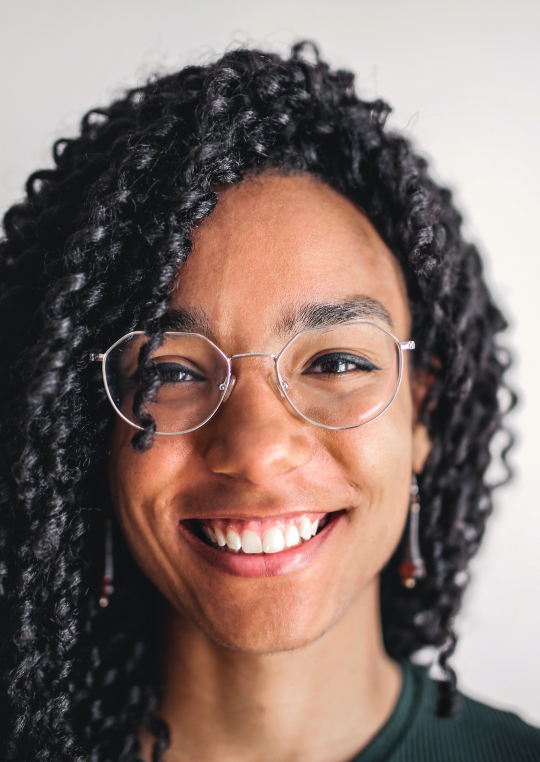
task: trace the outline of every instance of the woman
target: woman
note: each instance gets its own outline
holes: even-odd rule
[[[190,67],[130,92],[125,98],[84,117],[80,137],[55,144],[55,169],[37,172],[28,180],[26,200],[7,212],[1,259],[2,557],[4,760],[308,760],[312,762],[391,760],[531,760],[540,758],[540,732],[513,716],[461,697],[448,662],[456,643],[452,625],[492,503],[484,478],[492,435],[502,426],[497,395],[508,360],[494,340],[506,324],[484,285],[478,252],[461,238],[459,214],[405,139],[383,129],[389,108],[381,101],[366,103],[355,96],[352,74],[305,61],[299,44],[288,60],[251,50],[233,51],[209,66]],[[441,680],[435,683],[408,659],[424,645],[437,648]]]

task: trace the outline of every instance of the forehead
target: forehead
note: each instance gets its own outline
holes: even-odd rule
[[[405,338],[409,327],[409,315],[403,276],[399,264],[365,216],[348,200],[325,184],[308,175],[285,176],[276,174],[267,174],[222,191],[213,214],[203,222],[193,235],[193,250],[179,273],[172,297],[172,307],[203,314],[212,334],[221,341],[244,341],[252,346],[253,341],[269,340],[287,321],[288,317],[304,305],[350,302],[362,298],[380,303],[389,314],[398,338]]]

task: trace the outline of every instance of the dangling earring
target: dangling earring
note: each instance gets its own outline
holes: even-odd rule
[[[410,589],[415,587],[417,579],[425,577],[426,573],[425,564],[421,555],[419,543],[419,514],[420,510],[419,491],[416,477],[413,473],[411,480],[410,493],[408,537],[406,541],[403,559],[399,569],[399,573],[403,585]]]
[[[111,522],[108,518],[105,522],[105,550],[104,573],[101,582],[101,596],[98,602],[102,608],[107,607],[109,603],[109,596],[115,591],[112,585],[113,579],[113,551],[112,528]]]

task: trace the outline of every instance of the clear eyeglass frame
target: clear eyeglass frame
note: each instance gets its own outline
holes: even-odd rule
[[[314,331],[328,330],[329,327],[307,329],[296,334],[289,340],[278,354],[259,352],[240,353],[228,356],[213,342],[202,334],[187,332],[164,332],[168,336],[185,336],[201,338],[216,350],[227,365],[227,375],[223,382],[218,386],[221,396],[212,410],[201,423],[184,430],[172,432],[155,431],[154,434],[161,436],[176,436],[189,433],[202,427],[213,417],[232,392],[236,380],[232,370],[232,360],[249,357],[264,357],[272,359],[278,384],[277,390],[298,416],[309,423],[324,429],[337,431],[357,428],[378,419],[390,406],[398,394],[402,381],[404,361],[403,352],[415,349],[415,341],[400,341],[389,331],[372,321],[360,320],[342,324],[338,327],[350,325],[371,325],[383,332],[394,342],[398,356],[397,382],[394,391],[387,404],[372,417],[358,423],[344,426],[332,426],[315,421],[298,409],[287,392],[289,386],[280,373],[280,361],[289,347],[302,335]],[[104,385],[108,398],[115,412],[127,423],[134,428],[144,430],[142,426],[127,418],[114,401],[106,374],[107,361],[112,352],[122,343],[137,336],[147,335],[142,331],[134,331],[125,335],[108,348],[105,353],[90,353],[90,361],[98,361],[102,363],[102,373]]]

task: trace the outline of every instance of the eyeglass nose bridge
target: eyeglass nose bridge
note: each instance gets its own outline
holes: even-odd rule
[[[235,377],[232,373],[231,363],[233,359],[249,357],[270,357],[274,362],[275,369],[279,384],[277,390],[281,392],[280,385],[284,390],[289,386],[280,376],[277,366],[278,355],[271,353],[251,352],[249,353],[239,353],[227,357],[229,368],[229,373],[226,381],[219,385],[219,390],[228,392],[222,402],[227,400],[236,381]]]
[[[270,357],[275,360],[278,359],[276,355],[269,353],[252,352],[250,353],[242,353],[233,355],[228,357],[229,361],[233,359],[244,357],[256,356],[265,357]]]

